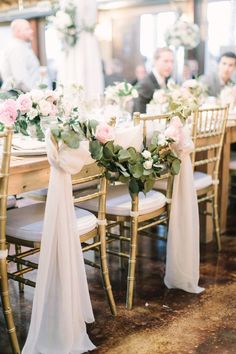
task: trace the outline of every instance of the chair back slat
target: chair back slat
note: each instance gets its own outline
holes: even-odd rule
[[[194,113],[192,128],[192,137],[194,144],[194,150],[192,154],[192,161],[193,169],[201,170],[205,167],[207,169],[207,173],[212,175],[213,180],[218,180],[219,166],[224,136],[227,118],[228,118],[228,106],[224,107],[217,107],[205,109],[200,109],[195,112]]]

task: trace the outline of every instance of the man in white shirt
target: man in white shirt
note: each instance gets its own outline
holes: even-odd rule
[[[174,56],[172,50],[166,47],[157,49],[154,55],[154,63],[152,72],[147,75],[144,79],[139,82],[138,92],[139,96],[134,103],[134,111],[145,113],[146,111],[146,106],[151,100],[153,96],[155,90],[161,89],[166,87],[167,82],[169,78],[172,73],[174,64]]]
[[[13,88],[15,88],[25,92],[29,91],[37,86],[40,78],[40,66],[39,61],[32,49],[31,44],[33,37],[33,31],[30,24],[27,20],[21,19],[16,19],[11,23],[11,27],[13,38],[11,42],[5,51],[3,59],[1,71],[3,82],[2,89],[7,90]]]

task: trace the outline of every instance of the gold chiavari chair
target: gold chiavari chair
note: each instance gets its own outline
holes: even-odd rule
[[[203,213],[206,215],[211,215],[213,218],[215,228],[218,250],[221,250],[220,233],[218,207],[218,202],[219,168],[224,135],[228,113],[228,107],[214,107],[216,108],[200,109],[195,112],[192,119],[192,123],[186,122],[189,126],[194,145],[194,150],[191,156],[193,169],[194,183],[198,199],[198,203],[211,203],[212,207],[211,210],[207,210]],[[165,191],[167,187],[167,184],[165,180],[156,182],[155,187],[159,190]]]
[[[129,249],[126,253],[123,247],[118,251],[109,248],[108,253],[119,257],[128,259],[128,272],[127,281],[126,306],[128,309],[132,309],[133,303],[135,280],[136,260],[138,241],[141,232],[151,227],[162,224],[167,222],[168,218],[169,204],[166,202],[171,200],[173,178],[167,173],[161,177],[168,180],[168,186],[167,197],[160,192],[152,190],[145,195],[142,193],[136,193],[130,196],[127,185],[121,184],[109,186],[107,195],[106,206],[106,216],[110,223],[108,226],[108,242],[110,245],[114,241],[125,242],[129,245]],[[97,204],[93,201],[89,201],[82,204],[82,207],[95,213],[97,212],[98,208]],[[129,234],[125,236],[124,229],[124,224],[130,225],[128,226]],[[114,226],[119,226],[119,232],[117,233],[111,231]],[[140,122],[136,113],[134,123],[139,124]],[[144,127],[143,133],[145,138],[147,132]]]
[[[218,249],[220,252],[221,248],[220,231],[218,207],[219,168],[226,124],[228,116],[228,106],[224,107],[218,107],[206,109],[199,109],[194,114],[192,129],[192,137],[194,144],[194,150],[192,154],[192,162],[194,173],[194,178],[198,199],[198,203],[210,203],[212,209],[206,211],[206,215],[211,215],[213,219]]]
[[[92,181],[96,181],[98,185],[98,189],[84,192],[84,195],[81,191],[81,196],[74,198],[74,203],[78,204],[94,198],[98,199],[99,206],[98,213],[98,219],[91,213],[80,208],[75,208],[78,230],[83,252],[87,252],[93,250],[100,253],[100,265],[90,260],[85,259],[85,263],[91,266],[101,269],[104,286],[107,295],[110,308],[113,315],[116,315],[116,307],[111,286],[110,281],[107,263],[106,246],[106,228],[105,223],[99,223],[99,220],[105,220],[105,210],[107,182],[101,170],[94,164],[82,168],[84,169],[76,176],[73,176],[73,184],[78,184],[82,185]],[[8,260],[20,265],[16,271],[8,274],[9,278],[17,281],[23,284],[35,287],[35,283],[31,278],[26,279],[23,275],[38,268],[38,264],[34,261],[27,258],[33,255],[40,251],[41,236],[42,232],[45,205],[43,202],[8,211],[8,221],[6,230],[7,236],[7,241],[19,248],[23,246],[29,248],[25,251],[8,256]],[[93,243],[89,242],[93,239]]]
[[[10,161],[11,148],[12,136],[13,131],[9,128],[6,128],[4,132],[0,133],[0,138],[4,140],[3,147],[1,163],[0,182],[0,289],[2,304],[3,311],[5,318],[7,329],[9,335],[13,353],[15,354],[19,354],[20,350],[16,333],[10,301],[9,294],[9,290],[7,270],[7,253],[8,251],[6,243],[6,220],[7,216],[6,212],[7,206],[8,182],[9,175]]]

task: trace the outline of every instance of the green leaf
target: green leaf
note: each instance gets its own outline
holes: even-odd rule
[[[126,171],[127,170],[123,165],[118,162],[115,162],[115,165],[122,171]]]
[[[63,131],[61,134],[61,138],[66,145],[71,148],[74,149],[78,148],[80,144],[80,139],[78,135],[78,134],[71,130],[67,130],[69,131]]]
[[[129,190],[131,194],[139,193],[139,190],[140,192],[138,181],[137,183],[136,179],[132,178],[129,183]]]
[[[143,175],[143,173],[144,169],[142,164],[141,163],[137,163],[134,165],[130,165],[129,163],[129,169],[131,173],[133,176],[134,177],[138,179],[139,178]]]
[[[176,159],[172,162],[171,169],[172,174],[177,175],[179,173],[180,167],[180,160],[178,159]]]
[[[94,141],[90,141],[89,146],[89,148],[92,158],[96,160],[101,160],[103,155],[103,147],[101,143],[99,141],[95,140]]]
[[[113,152],[112,146],[111,146],[107,143],[103,148],[103,155],[105,159],[110,160],[112,159],[114,155]]]
[[[120,182],[124,183],[128,183],[129,179],[129,177],[125,177],[124,175],[120,175],[118,179]]]
[[[135,148],[131,147],[130,147],[127,149],[130,155],[129,163],[130,162],[135,162],[139,156],[139,155],[136,150]]]
[[[55,138],[59,138],[61,133],[60,129],[57,127],[53,128],[51,128],[51,133]]]
[[[38,140],[43,141],[45,137],[44,133],[41,128],[39,124],[37,124],[36,127],[36,132]]]
[[[118,156],[118,161],[120,162],[124,162],[129,160],[130,159],[130,155],[128,150],[122,149],[120,151],[119,149]]]
[[[155,179],[149,178],[144,182],[144,192],[146,193],[150,191],[153,187],[155,182]]]

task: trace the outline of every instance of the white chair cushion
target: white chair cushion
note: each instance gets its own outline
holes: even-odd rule
[[[125,185],[119,185],[115,186],[110,186],[107,193],[106,212],[112,215],[126,216],[130,215],[131,207],[131,198],[128,191],[128,187]],[[143,193],[139,193],[139,214],[142,215],[159,209],[166,205],[166,197],[161,193],[153,190],[144,195]],[[90,200],[79,204],[80,206],[95,212],[98,210],[98,203],[96,199]]]
[[[195,171],[194,174],[194,185],[196,190],[199,190],[207,187],[211,185],[212,183],[212,177],[209,175],[202,172]],[[158,190],[163,190],[164,192],[167,188],[167,179],[163,179],[155,182],[154,188]]]
[[[10,210],[7,212],[7,216],[6,235],[19,238],[23,240],[27,240],[36,242],[40,242],[42,233],[45,205],[44,203],[36,203],[28,206]],[[94,229],[97,225],[97,220],[95,216],[91,213],[85,210],[79,208],[75,208],[76,215],[77,219],[77,224],[78,230],[80,235],[84,234]]]
[[[194,174],[194,182],[195,188],[197,191],[201,189],[203,189],[211,185],[212,185],[212,179],[211,175],[206,174],[206,173],[195,171]]]
[[[12,208],[16,206],[16,198],[13,196],[8,196],[7,199],[7,209]]]

